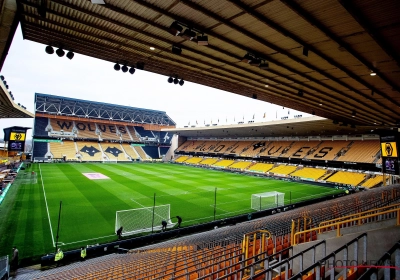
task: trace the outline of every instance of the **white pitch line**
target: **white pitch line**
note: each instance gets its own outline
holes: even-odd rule
[[[87,241],[95,240],[105,238],[111,237],[116,235],[114,234],[112,235],[111,235],[100,237],[89,239],[78,241],[68,243],[58,242],[61,243],[64,245],[67,245],[79,243]]]
[[[42,177],[42,173],[41,168],[39,163],[39,165],[40,175],[42,183],[42,185],[45,201],[46,207],[48,218],[50,229],[52,239],[53,247],[55,247],[55,243],[52,229],[51,222],[49,214],[48,203],[47,205],[47,200],[44,187],[44,182]]]

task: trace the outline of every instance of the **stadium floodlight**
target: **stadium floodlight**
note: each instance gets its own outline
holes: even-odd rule
[[[179,81],[177,77],[176,78],[175,77],[173,81],[175,85],[179,83]]]
[[[171,77],[168,78],[168,83],[173,83],[174,79]]]
[[[56,50],[56,54],[60,57],[63,57],[65,55],[65,51],[63,49],[59,48]]]
[[[167,228],[172,228],[176,224],[171,222],[170,215],[170,204],[152,207],[148,207],[138,208],[120,211],[116,211],[116,216],[115,231],[117,231],[122,225],[123,229],[122,235],[124,236],[138,233],[143,232],[147,232],[151,231],[153,225],[153,230],[161,230],[161,223],[163,220],[167,221]],[[152,222],[154,217],[154,223]]]
[[[187,28],[182,34],[181,36],[186,40],[190,40],[189,41],[193,39],[196,35],[196,32],[193,31],[189,28]]]
[[[197,44],[201,46],[208,45],[208,36],[202,35],[198,35],[197,38]]]
[[[120,66],[117,62],[114,66],[114,70],[119,71],[121,67]]]
[[[251,199],[251,208],[258,211],[266,209],[274,208],[282,206],[284,206],[284,193],[273,191],[272,192],[268,192],[256,194],[252,194]]]
[[[128,71],[128,67],[125,65],[123,65],[121,69],[122,71],[122,72],[126,73]]]
[[[66,56],[68,59],[72,60],[74,56],[74,53],[71,51],[69,51]]]
[[[172,35],[177,36],[182,32],[183,28],[177,21],[174,21],[169,28],[169,31]]]
[[[129,70],[130,75],[131,74],[134,74],[135,72],[135,68],[133,67],[132,66]]]
[[[49,46],[46,46],[45,51],[47,54],[53,54],[54,52],[54,51],[53,47]]]
[[[179,85],[182,86],[183,86],[184,82],[184,80],[182,78],[179,82]]]

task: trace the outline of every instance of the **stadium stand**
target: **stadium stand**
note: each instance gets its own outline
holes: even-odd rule
[[[49,118],[50,122],[50,125],[53,131],[59,131],[63,130],[65,132],[72,132],[75,125],[73,121],[60,119]]]
[[[375,159],[377,154],[380,153],[380,142],[377,140],[369,140],[365,141],[353,141],[351,145],[348,150],[343,152],[343,154],[336,160],[340,161],[361,162],[369,163],[373,163]]]
[[[159,147],[160,151],[160,157],[165,156],[169,150],[169,147]]]
[[[40,117],[36,117],[35,119],[34,130],[33,132],[35,136],[43,137],[48,137],[48,131],[46,131],[46,127],[48,126],[48,118]]]
[[[366,175],[362,173],[349,172],[345,171],[338,171],[328,178],[326,180],[329,182],[333,183],[337,183],[355,186],[359,185],[365,178]]]
[[[185,161],[185,163],[190,164],[198,164],[204,159],[200,157],[192,157],[190,158]]]
[[[135,146],[133,147],[136,152],[141,159],[144,160],[148,158],[148,157],[144,151],[141,146]]]
[[[292,173],[291,176],[296,176],[307,179],[311,179],[316,180],[322,177],[327,172],[325,169],[313,168],[304,167],[304,168],[299,169]]]
[[[209,165],[209,166],[214,164],[219,160],[216,158],[207,158],[203,159],[200,163],[202,165]]]
[[[381,185],[383,182],[383,176],[381,175],[376,175],[369,178],[364,182],[360,185],[363,187],[368,188],[376,187],[374,186]]]
[[[132,138],[135,142],[141,142],[140,138],[139,140],[140,135],[138,135],[135,129],[135,127],[131,126],[127,126],[128,130],[128,132]]]
[[[179,157],[174,161],[180,163],[187,161],[186,160],[190,157],[185,156],[181,156]]]
[[[248,147],[245,148],[245,152],[244,150],[240,155],[240,156],[247,157],[254,157],[258,155],[262,150],[267,148],[268,147],[270,143],[263,141],[261,142],[251,142],[253,143],[247,142],[249,143]]]
[[[148,156],[154,159],[159,159],[160,157],[159,153],[159,149],[158,146],[143,146],[141,147]]]
[[[84,161],[103,161],[103,159],[101,151],[98,142],[94,142],[78,141],[80,142],[76,142],[78,149],[78,151],[82,157],[83,162]]]
[[[266,172],[273,168],[274,166],[274,164],[266,163],[257,163],[248,168],[249,171],[253,171]]]
[[[97,128],[99,132],[100,138],[106,140],[120,140],[120,137],[117,133],[118,130],[117,129],[116,125],[112,124],[97,124]]]
[[[121,143],[122,147],[127,155],[132,159],[138,159],[139,157],[135,149],[130,145],[126,143]]]
[[[245,152],[249,149],[250,149],[253,143],[253,142],[248,141],[240,141],[238,142],[232,146],[232,148],[227,151],[229,155],[239,155]],[[254,143],[258,143],[256,142],[254,142]]]
[[[181,146],[176,149],[176,152],[194,152],[197,146],[201,145],[201,144],[206,142],[204,141],[186,141],[186,142],[181,145]]]
[[[129,161],[126,156],[124,150],[119,143],[108,143],[100,142],[100,147],[101,145],[102,150],[109,160],[125,161]]]
[[[45,156],[48,151],[48,143],[42,142],[34,142],[33,157],[34,158],[43,158]]]
[[[134,140],[132,139],[130,134],[129,131],[126,126],[122,125],[118,125],[120,126],[117,126],[117,134],[119,134],[121,138],[122,141],[126,141],[131,142]]]
[[[280,165],[278,166],[277,166],[268,171],[269,172],[274,174],[287,175],[288,175],[293,172],[297,169],[297,166],[289,165]]]
[[[231,150],[233,146],[238,142],[234,141],[220,141],[216,147],[208,152],[217,155],[222,155],[226,153]]]
[[[263,151],[260,151],[259,156],[264,156],[277,157],[281,155],[283,151],[285,151],[290,146],[291,142],[285,141],[273,141],[272,143],[271,141],[267,148]]]
[[[207,141],[195,147],[194,152],[201,153],[211,153],[217,146],[219,142],[220,141]]]
[[[75,161],[79,159],[76,157],[77,153],[76,149],[75,142],[71,141],[64,141],[62,142],[51,142],[49,143],[50,151],[52,154],[54,158],[61,158],[65,157],[69,161]]]
[[[142,127],[140,126],[135,126],[136,133],[137,132],[140,136],[140,137],[144,138],[146,137],[151,138],[155,138],[155,137],[151,130],[146,130]]]
[[[325,141],[319,145],[319,146],[313,154],[309,157],[307,158],[311,158],[315,160],[333,160],[337,157],[339,156],[341,151],[348,147],[348,145],[352,142],[338,140],[340,141]]]
[[[299,141],[291,144],[287,150],[282,153],[281,157],[290,158],[288,157],[295,158],[305,158],[310,152],[311,151],[316,150],[322,142],[318,141]]]
[[[253,163],[254,162],[246,161],[236,161],[236,162],[229,166],[229,168],[234,169],[244,170],[250,167]]]
[[[77,130],[77,138],[86,139],[99,139],[98,133],[97,131],[97,127],[95,123],[86,122],[80,121],[76,121],[75,124],[75,126]]]
[[[223,167],[223,168],[231,166],[235,161],[233,160],[221,160],[219,161],[214,164],[213,165],[213,166],[218,167]]]

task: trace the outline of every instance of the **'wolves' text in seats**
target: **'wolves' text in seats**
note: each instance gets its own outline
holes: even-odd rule
[[[97,124],[98,129],[103,132],[106,132],[107,130],[112,133],[116,133],[116,129],[117,129],[123,134],[127,133],[126,129],[124,126],[120,126],[116,127],[115,125],[111,125]],[[97,125],[88,123],[76,122],[76,128],[79,130],[83,131],[87,130],[92,131],[96,131],[96,126]],[[60,129],[68,129],[72,126],[72,122],[58,121],[57,122],[57,123]]]

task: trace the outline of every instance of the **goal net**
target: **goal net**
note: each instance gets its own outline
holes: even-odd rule
[[[123,228],[122,235],[130,235],[138,233],[151,231],[153,226],[153,230],[161,230],[161,223],[164,219],[167,223],[167,228],[171,228],[175,226],[176,223],[172,223],[170,219],[170,204],[152,207],[148,207],[131,209],[127,210],[117,211],[116,214],[115,232],[122,226]],[[154,211],[154,224],[153,221],[153,209]]]
[[[278,207],[284,205],[284,193],[274,191],[272,192],[268,192],[257,194],[252,194],[251,201],[251,208],[258,211],[261,210]]]

